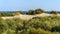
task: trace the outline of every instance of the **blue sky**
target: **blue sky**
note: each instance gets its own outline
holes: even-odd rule
[[[30,9],[34,9],[38,8],[45,9],[43,10],[47,11],[53,10],[60,11],[60,0],[0,0],[0,11],[17,11],[21,10],[26,11]]]

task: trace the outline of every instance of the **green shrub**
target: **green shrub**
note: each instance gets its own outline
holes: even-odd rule
[[[29,10],[27,14],[32,15],[44,13],[44,10],[40,9],[36,9],[34,10]]]
[[[53,14],[57,15],[57,12],[55,11],[51,11],[51,14]]]

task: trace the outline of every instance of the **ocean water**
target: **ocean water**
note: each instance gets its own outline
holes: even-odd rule
[[[17,12],[15,11],[0,11],[1,12]],[[50,11],[44,11],[49,14],[52,12]],[[29,11],[21,11],[25,14]],[[57,11],[57,13],[60,13],[60,11]]]
[[[24,15],[25,14],[29,11],[23,11]],[[51,12],[50,11],[46,11],[46,13],[50,14]]]

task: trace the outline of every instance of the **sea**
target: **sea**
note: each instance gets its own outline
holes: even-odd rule
[[[45,11],[46,13],[51,14],[51,11]],[[24,15],[25,14],[29,11],[23,11]],[[57,13],[60,13],[60,11],[57,11]]]
[[[17,12],[15,11],[0,11],[1,12]],[[50,11],[44,11],[49,14],[52,12]],[[29,11],[21,11],[25,14]],[[57,11],[57,13],[60,13],[60,11]]]

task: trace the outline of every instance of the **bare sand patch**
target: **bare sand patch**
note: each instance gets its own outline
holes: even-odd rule
[[[39,17],[50,16],[54,16],[54,14],[52,14],[42,13],[42,14],[30,15],[22,15],[22,14],[14,16],[8,17],[3,17],[1,18],[6,19],[17,18],[24,19],[28,20],[33,18],[34,17]],[[57,14],[57,16],[60,16],[60,14]]]

